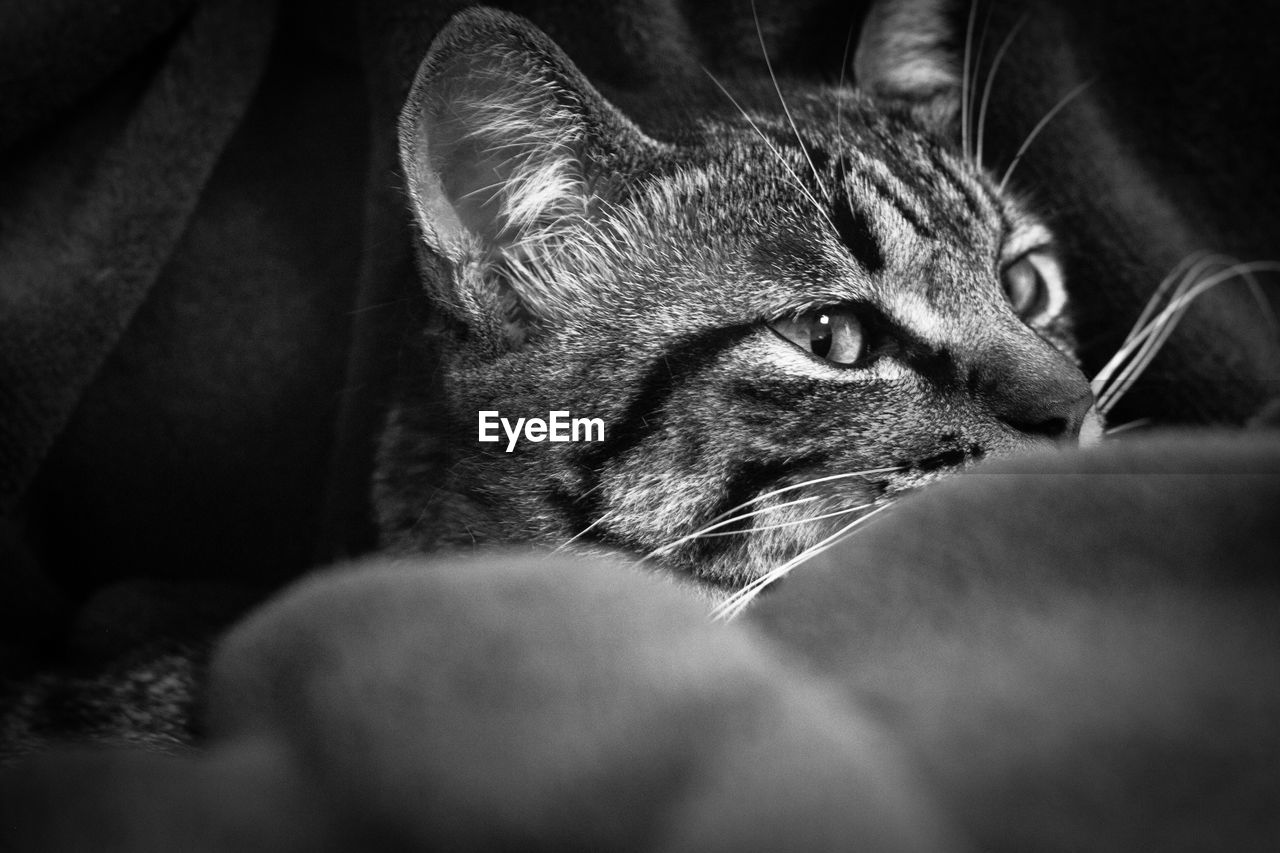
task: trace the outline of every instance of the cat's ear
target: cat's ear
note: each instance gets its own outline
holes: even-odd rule
[[[590,295],[576,290],[590,283],[544,269],[570,248],[566,241],[599,213],[595,190],[619,160],[636,160],[638,148],[655,145],[600,96],[558,47],[524,18],[480,7],[458,14],[440,33],[420,67],[400,119],[400,155],[414,214],[426,245],[449,269],[433,286],[449,290],[436,294],[442,305],[470,323],[490,321],[496,312],[513,340],[521,339],[530,326],[554,319],[562,309]]]
[[[938,133],[953,135],[958,132],[962,88],[960,60],[956,50],[955,23],[948,0],[878,0],[871,7],[863,24],[854,64],[856,82],[862,90],[880,102],[907,109],[929,128]]]

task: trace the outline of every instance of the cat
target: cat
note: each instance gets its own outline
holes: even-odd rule
[[[519,16],[479,7],[462,12],[437,37],[408,95],[400,126],[401,155],[427,291],[442,323],[443,388],[409,374],[386,433],[376,487],[385,546],[414,553],[456,544],[525,542],[620,550],[643,556],[705,589],[734,590],[762,578],[912,490],[985,458],[1096,438],[1100,424],[1078,365],[1066,293],[1048,228],[959,149],[960,85],[939,4],[900,2],[877,5],[864,25],[855,59],[858,87],[777,87],[770,76],[715,82],[644,117],[665,140],[654,140],[601,96],[551,40]],[[112,670],[114,683],[137,683],[138,704],[153,708],[154,743],[164,748],[195,736],[188,696],[151,690],[157,668],[188,690],[200,668],[166,647],[163,654]],[[564,410],[602,422],[596,442],[478,442],[477,415],[490,410],[514,420]],[[131,724],[115,712],[117,690],[96,699],[89,681],[82,726],[97,740],[112,740]],[[44,678],[20,702],[26,722],[66,699],[67,686]],[[437,415],[447,412],[446,482],[438,482]],[[47,729],[11,725],[9,740],[29,740]]]
[[[517,541],[588,544],[648,555],[674,573],[720,589],[740,588],[913,489],[982,460],[1052,445],[1096,441],[1101,425],[1089,386],[1077,364],[1067,295],[1050,230],[960,147],[961,84],[941,3],[900,2],[877,4],[864,25],[855,59],[858,88],[786,86],[770,78],[729,80],[713,98],[679,96],[647,121],[661,136],[651,136],[602,97],[548,38],[514,15],[480,8],[463,12],[440,34],[419,70],[400,120],[400,147],[426,290],[438,315],[442,387],[411,378],[386,434],[376,481],[384,545],[413,552],[447,545]],[[558,411],[603,422],[603,441],[479,441],[476,418],[485,410],[514,422]],[[423,478],[442,455],[448,467],[444,484]],[[443,433],[443,449],[424,438]]]

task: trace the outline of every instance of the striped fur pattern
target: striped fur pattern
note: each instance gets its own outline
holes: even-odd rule
[[[602,98],[549,39],[520,18],[489,10],[471,10],[454,19],[425,59],[402,117],[402,159],[418,227],[424,283],[442,322],[436,338],[443,395],[411,371],[384,440],[376,489],[386,542],[412,549],[500,541],[591,544],[650,555],[655,563],[722,588],[741,587],[903,493],[972,463],[1096,432],[1088,386],[1075,363],[1065,296],[1055,275],[1045,273],[1045,308],[1031,317],[1015,313],[1002,280],[1010,266],[1033,252],[1052,263],[1052,236],[1034,214],[956,149],[954,110],[937,104],[943,74],[897,74],[890,97],[874,97],[874,79],[853,88],[774,87],[770,80],[731,80],[721,109],[704,112],[681,133],[653,140]],[[528,419],[559,409],[605,421],[602,443],[478,443],[479,410]],[[777,333],[778,323],[831,308],[851,312],[862,328],[864,356],[853,366],[830,362]],[[868,52],[895,41],[864,31],[857,67],[894,69]],[[901,86],[917,76],[928,88],[914,103]],[[739,509],[711,535],[693,535]],[[908,58],[918,68],[926,52],[915,48]]]

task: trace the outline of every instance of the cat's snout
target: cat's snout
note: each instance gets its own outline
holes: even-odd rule
[[[1009,352],[997,349],[972,371],[969,383],[970,390],[1000,422],[1029,437],[1061,442],[1077,440],[1086,416],[1095,401],[1090,385],[1078,368],[1060,353],[1044,347],[1031,352]]]
[[[1043,437],[1057,442],[1077,440],[1086,415],[1094,403],[1094,397],[1086,385],[1072,397],[1034,401],[1009,415],[1001,415],[1001,420],[1021,432],[1034,437]]]

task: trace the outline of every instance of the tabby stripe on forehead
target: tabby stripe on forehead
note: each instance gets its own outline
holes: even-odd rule
[[[867,181],[880,197],[889,203],[906,222],[918,233],[926,239],[934,239],[936,235],[932,228],[925,222],[919,212],[913,209],[887,186],[866,175]]]
[[[981,186],[971,178],[961,172],[950,158],[930,147],[925,149],[936,172],[946,177],[957,194],[964,200],[970,214],[977,219],[1000,221],[997,209],[991,198],[974,187]]]
[[[891,206],[921,236],[931,239],[935,236],[932,228],[927,222],[928,214],[904,184],[896,178],[880,160],[867,159],[855,164],[850,163],[848,158],[842,156],[837,164],[837,172],[844,187],[849,185],[848,176],[863,180],[874,192]]]
[[[842,241],[856,260],[867,273],[874,274],[883,270],[885,266],[885,257],[876,237],[869,218],[864,212],[854,209],[852,197],[845,196],[844,203],[837,201],[834,205],[832,221]]]

